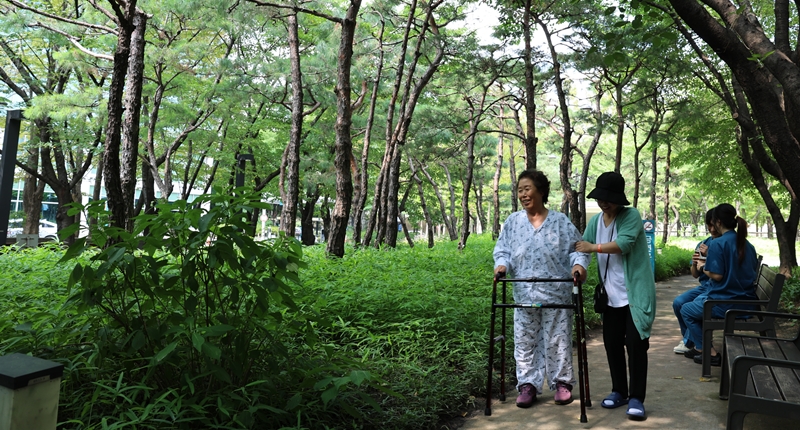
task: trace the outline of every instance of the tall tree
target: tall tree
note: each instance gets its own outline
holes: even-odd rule
[[[351,96],[350,71],[353,53],[353,43],[356,25],[356,18],[361,4],[361,0],[351,0],[344,18],[338,21],[341,26],[341,39],[339,49],[336,93],[337,97],[336,141],[335,147],[336,187],[336,199],[332,216],[330,236],[326,250],[329,254],[342,257],[345,251],[344,247],[347,225],[350,215],[352,200],[353,188],[350,165],[353,158],[350,131],[352,111]]]
[[[738,6],[727,0],[669,0],[674,12],[661,3],[653,2],[646,4],[669,13],[674,19],[678,17],[702,39],[727,66],[732,75],[734,90],[730,90],[713,64],[694,42],[692,35],[682,29],[682,22],[676,24],[714,78],[705,81],[707,87],[712,87],[731,109],[731,113],[739,128],[737,136],[743,160],[775,221],[787,230],[778,236],[781,250],[781,272],[788,273],[797,263],[793,242],[797,232],[797,190],[800,185],[800,171],[795,167],[800,160],[800,127],[794,119],[800,107],[800,68],[797,61],[799,39],[791,33],[791,28],[797,25],[800,17],[789,13],[789,1],[776,0],[772,17],[764,17],[774,24],[766,28],[761,24],[758,13],[769,9],[754,9],[753,4],[746,2]],[[782,183],[792,198],[790,215],[785,222],[763,179],[762,169]]]
[[[386,121],[386,146],[380,174],[376,184],[375,201],[373,212],[366,236],[370,238],[374,225],[376,229],[375,246],[385,244],[391,247],[396,246],[397,232],[396,224],[398,217],[398,196],[402,153],[417,104],[422,93],[442,63],[445,52],[444,39],[436,20],[435,12],[444,1],[433,1],[423,8],[422,25],[417,31],[416,40],[411,55],[407,56],[409,44],[412,40],[412,31],[417,21],[417,0],[412,0],[408,10],[408,15],[398,56],[395,80],[389,103]],[[426,60],[427,66],[420,76],[416,77],[421,60]],[[432,56],[426,51],[433,50]]]

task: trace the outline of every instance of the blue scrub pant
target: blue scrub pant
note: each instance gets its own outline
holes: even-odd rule
[[[689,334],[689,338],[694,342],[694,346],[698,351],[704,348],[702,336],[703,336],[703,312],[704,302],[709,298],[704,295],[696,298],[691,302],[685,303],[681,308],[680,312],[687,327]],[[731,309],[742,309],[751,310],[755,308],[751,305],[723,304],[725,305],[717,305],[712,308],[712,318],[725,318],[725,313]],[[736,318],[747,318],[747,315],[741,315]]]
[[[694,288],[685,292],[674,299],[673,304],[673,310],[678,320],[683,341],[686,347],[693,348],[695,344],[694,340],[692,339],[688,330],[687,331],[687,326],[681,313],[681,309],[684,304],[694,301],[703,291],[700,285]]]

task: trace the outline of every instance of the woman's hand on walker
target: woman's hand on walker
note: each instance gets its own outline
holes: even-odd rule
[[[498,265],[494,270],[494,279],[497,280],[506,276],[507,268],[503,265]]]
[[[587,273],[586,268],[578,264],[577,264],[573,266],[572,271],[574,277],[577,273],[577,277],[578,281],[583,282],[585,281],[587,277]]]

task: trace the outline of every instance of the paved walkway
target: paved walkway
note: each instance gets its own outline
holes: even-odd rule
[[[513,429],[559,430],[566,429],[725,429],[727,402],[718,398],[720,367],[712,367],[712,378],[701,378],[701,366],[686,358],[673,352],[672,348],[680,342],[680,332],[671,305],[675,297],[695,285],[692,276],[681,276],[657,283],[657,315],[650,340],[648,386],[646,402],[647,421],[628,421],[625,407],[607,409],[600,407],[600,402],[612,390],[600,329],[590,331],[587,344],[592,407],[587,408],[588,423],[580,423],[580,406],[577,387],[573,391],[575,400],[571,405],[561,406],[553,403],[553,393],[546,389],[531,408],[523,409],[515,407],[516,391],[513,387],[504,402],[492,399],[492,416],[484,416],[483,409],[465,421],[461,429],[470,430]],[[744,421],[744,429],[765,430],[796,428],[798,423],[757,414],[749,414]],[[574,361],[577,366],[577,356]]]

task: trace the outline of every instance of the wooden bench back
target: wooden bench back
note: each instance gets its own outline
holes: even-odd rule
[[[766,264],[762,264],[760,268],[757,282],[755,292],[759,300],[764,300],[768,302],[768,306],[762,306],[760,310],[775,312],[777,310],[785,278],[783,274],[777,273],[770,268]]]

